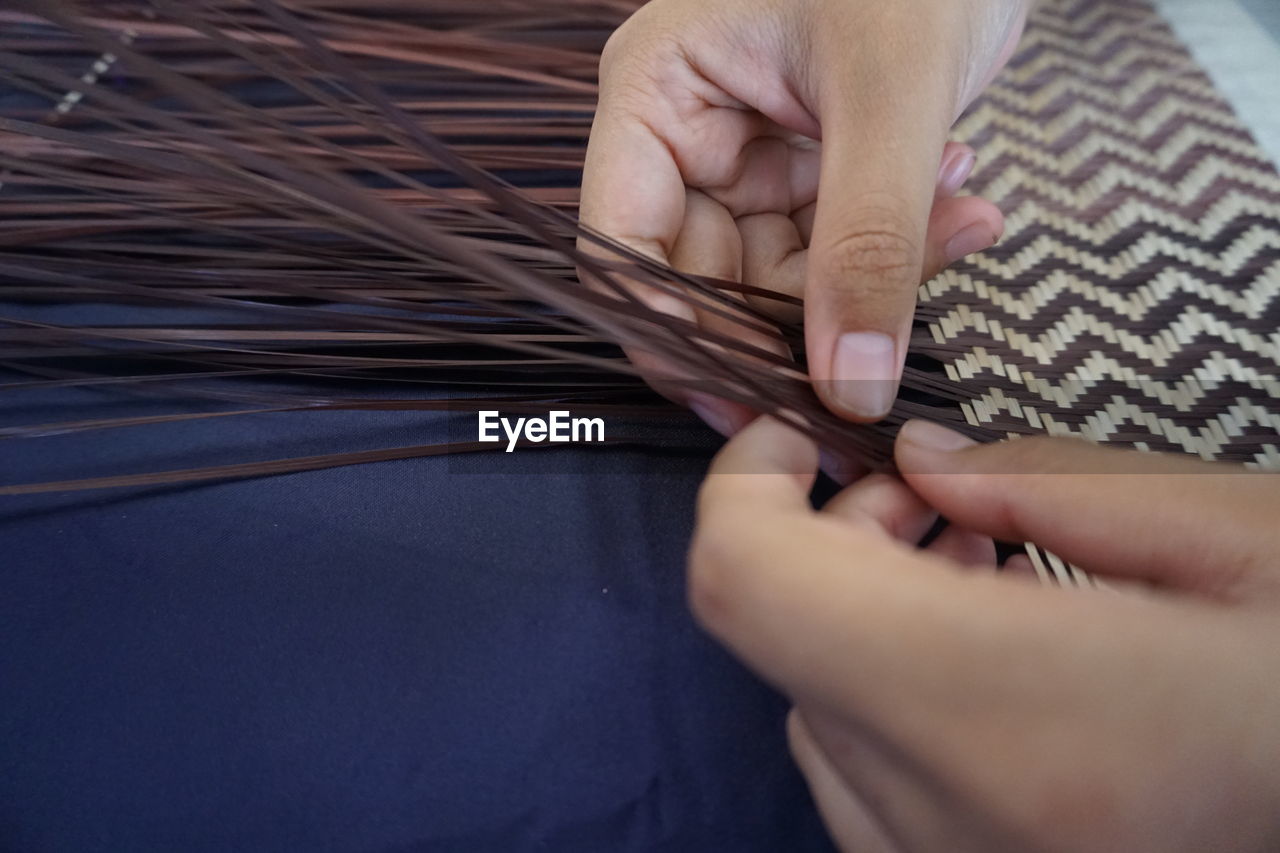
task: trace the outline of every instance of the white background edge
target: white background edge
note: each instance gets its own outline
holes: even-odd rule
[[[1207,72],[1274,163],[1280,164],[1280,46],[1259,22],[1235,0],[1155,0],[1155,5]]]

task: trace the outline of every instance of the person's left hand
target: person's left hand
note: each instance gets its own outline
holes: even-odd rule
[[[795,702],[789,728],[793,752],[835,841],[846,851],[1221,851],[1280,850],[1280,478],[1184,458],[1104,449],[1078,441],[1034,438],[978,447],[942,428],[912,421],[899,437],[896,459],[905,481],[876,474],[841,492],[819,513],[808,502],[818,454],[807,438],[764,417],[728,442],[704,485],[690,561],[690,602],[705,628]],[[1024,556],[1009,573],[995,573],[990,535],[1011,541],[1035,541],[1125,590],[1070,591],[1024,582],[1031,568]],[[923,552],[913,547],[934,521],[936,508],[954,524]]]
[[[802,299],[807,364],[818,395],[835,414],[856,421],[879,421],[894,404],[907,350],[918,286],[951,262],[992,245],[1003,231],[1003,218],[992,202],[956,193],[975,164],[972,149],[945,141],[949,128],[1009,57],[1021,32],[1028,0],[650,0],[612,36],[601,57],[599,103],[584,164],[581,212],[583,223],[680,272],[735,281]],[[742,399],[732,402],[699,385],[696,371],[633,342],[626,349],[632,363],[656,389],[691,407],[721,432],[730,435],[755,415]],[[724,306],[618,277],[630,296],[699,330],[785,357],[789,352],[776,335],[723,315]],[[757,309],[777,317],[779,302],[747,296]],[[583,238],[583,251],[609,257],[593,240]]]

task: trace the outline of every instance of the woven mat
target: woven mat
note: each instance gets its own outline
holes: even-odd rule
[[[1036,429],[1145,448],[1175,450],[1272,469],[1280,468],[1280,298],[1280,177],[1212,83],[1157,12],[1142,0],[1047,0],[1035,13],[1019,53],[991,89],[957,125],[955,137],[976,147],[980,162],[968,189],[993,200],[1007,214],[1007,233],[999,246],[952,269],[922,289],[922,301],[948,309],[930,328],[936,341],[961,347],[945,368],[951,377],[973,384],[975,399],[964,411],[971,424],[990,423],[997,412],[1024,419]]]

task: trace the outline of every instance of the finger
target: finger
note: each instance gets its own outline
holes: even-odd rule
[[[781,213],[762,213],[738,218],[737,226],[741,236],[743,281],[747,284],[798,298],[803,298],[806,260],[805,246],[796,224],[791,217]],[[753,297],[748,300],[755,306],[786,322],[799,322],[803,316],[803,309],[798,306],[787,305],[761,297]]]
[[[876,524],[890,536],[905,544],[916,545],[937,520],[937,512],[927,504],[900,479],[886,473],[872,473],[843,490],[828,502],[823,510],[824,514],[858,523],[868,522]]]
[[[946,702],[937,692],[974,678],[974,669],[1008,654],[1033,655],[1060,641],[1053,620],[1032,613],[1018,596],[1038,592],[988,576],[957,572],[955,564],[896,542],[876,525],[858,525],[811,510],[808,497],[818,456],[812,441],[770,418],[761,418],[733,438],[716,458],[699,496],[697,525],[690,553],[689,595],[695,613],[706,628],[799,703],[806,699],[824,707],[855,708],[875,725],[894,726],[908,723],[901,706],[929,696],[929,704]]]
[[[696,275],[732,280],[741,279],[743,244],[736,222],[725,207],[705,194],[695,190],[686,190],[682,227],[674,242],[670,256],[671,265],[678,270]]]
[[[700,491],[699,500],[700,511],[706,511],[705,520],[729,520],[740,510],[777,514],[780,519],[788,515],[808,516],[814,514],[808,499],[816,475],[818,452],[816,445],[802,434],[773,417],[760,417],[736,436],[716,456]]]
[[[955,142],[948,142],[944,147],[935,189],[935,201],[953,197],[961,188],[972,172],[976,164],[976,153],[970,146]]]
[[[803,246],[807,248],[811,244],[817,207],[816,202],[804,206],[792,212],[791,218],[795,224],[801,239]]]
[[[870,421],[883,417],[894,404],[918,287],[926,258],[925,238],[947,131],[954,109],[955,92],[942,82],[947,76],[925,57],[917,68],[890,76],[886,69],[903,67],[878,54],[895,48],[889,44],[869,45],[867,51],[848,51],[855,34],[836,24],[817,38],[814,62],[833,71],[823,76],[817,100],[822,131],[822,168],[806,287],[806,333],[811,369],[825,403],[836,412],[853,420]]]
[[[669,359],[635,345],[623,348],[632,364],[655,390],[674,403],[691,407],[710,427],[724,433],[741,417],[732,407],[707,395],[690,394],[687,385],[692,378],[687,364],[678,364]],[[686,246],[697,246],[700,252],[692,258],[686,249],[683,256],[678,256],[679,238],[673,239],[670,251],[664,242],[630,240],[632,246],[661,261],[695,273],[702,269],[717,269],[723,256],[739,252],[728,235],[714,233],[714,229],[705,227],[704,218],[696,217],[694,229],[703,242],[686,241]],[[616,276],[617,280],[631,293],[649,307],[694,323],[699,322],[698,314],[691,302],[635,282],[624,276]],[[600,254],[599,247],[583,246],[589,253]],[[687,216],[681,215],[681,224],[688,230]],[[601,282],[593,282],[598,289],[607,289]],[[592,282],[591,276],[581,273],[584,281]]]
[[[644,122],[640,121],[621,103],[603,100],[588,145],[584,166],[580,216],[584,224],[661,263],[669,263],[669,255],[683,224],[686,203],[684,182],[669,149]],[[632,292],[652,307],[692,320],[692,310],[676,297],[651,288],[635,285]],[[593,241],[583,237],[579,243],[584,252],[607,258],[609,253]]]
[[[999,744],[1012,726],[1028,726],[1028,720],[1067,719],[1097,700],[1089,688],[1099,668],[1115,658],[1115,644],[1162,643],[1187,614],[1164,602],[1121,596],[1046,595],[1038,586],[1004,579],[997,574],[957,571],[957,563],[897,543],[874,525],[855,525],[811,511],[807,500],[817,456],[810,441],[770,419],[760,419],[729,442],[715,462],[699,499],[697,525],[689,559],[689,602],[703,627],[799,706],[821,708],[911,762],[943,762],[954,780],[970,770],[978,744]]]
[[[691,190],[686,192],[686,208],[683,218],[683,227],[672,248],[670,259],[673,268],[690,274],[728,280],[739,280],[742,275],[742,242],[736,223],[725,207],[703,193]],[[692,385],[684,395],[685,403],[710,426],[727,437],[735,433],[755,417],[755,412],[744,404],[725,399],[717,394],[720,389],[701,382],[694,375]],[[738,323],[720,313],[695,307],[695,316],[700,329],[779,355],[789,355],[778,336],[773,337]]]
[[[581,223],[660,263],[666,263],[684,222],[685,184],[670,149],[639,114],[653,105],[639,102],[625,81],[636,72],[626,67],[610,72],[611,62],[601,61],[601,98],[585,157],[580,213]],[[629,347],[626,355],[656,391],[680,404],[688,400],[676,381],[683,372],[654,353],[639,347]],[[611,279],[630,296],[653,310],[694,323],[697,313],[680,295],[646,285],[626,276],[614,274]],[[616,255],[584,235],[578,242],[583,253],[606,260],[616,260]],[[578,272],[586,284],[612,294],[616,291],[583,267]]]
[[[896,540],[908,545],[916,545],[933,526],[939,517],[936,511],[898,477],[884,473],[874,473],[864,477],[832,498],[823,509],[823,513],[858,523],[874,523]],[[995,567],[997,557],[992,537],[950,524],[926,548],[933,555],[947,559],[965,567]]]
[[[868,465],[862,458],[824,448],[820,451],[819,462],[820,470],[840,487],[845,487],[855,482],[870,472]]]
[[[827,829],[838,848],[846,853],[892,853],[900,849],[891,840],[865,803],[846,783],[840,772],[832,765],[814,739],[804,719],[796,709],[787,716],[787,733],[790,752],[806,781],[811,795]]]
[[[1016,554],[1007,559],[1001,568],[1001,575],[1008,577],[1034,583],[1040,583],[1040,578],[1030,558],[1023,554]]]
[[[971,254],[990,248],[998,241],[1004,229],[1003,214],[990,202],[977,197],[966,197],[941,199],[935,203],[929,217],[921,282],[931,280],[949,266]]]
[[[986,568],[994,570],[996,566],[996,551],[994,542],[990,536],[952,524],[948,526],[931,542],[926,550],[936,556],[945,558],[960,566],[970,568]]]
[[[1004,229],[1003,215],[992,203],[977,197],[953,198],[951,185],[971,168],[971,148],[955,145],[958,150],[945,155],[925,238],[925,256],[920,282],[931,280],[950,265],[969,255],[989,248],[997,242]],[[744,247],[744,281],[800,298],[803,294],[808,255],[807,248],[812,232],[815,205],[808,205],[790,216],[775,213],[750,216],[738,219]],[[795,321],[803,309],[752,299],[759,307],[789,321]]]
[[[685,189],[667,148],[643,125],[618,114],[619,110],[602,109],[596,118],[603,131],[591,137],[584,172],[581,217],[584,224],[661,263],[668,263],[670,250],[683,223]],[[626,350],[629,360],[654,389],[675,402],[683,404],[687,398],[676,383],[683,373],[653,352],[631,346]],[[634,298],[653,310],[694,323],[696,319],[694,308],[678,297],[616,274],[613,280]],[[578,243],[584,253],[606,260],[615,259],[612,253],[584,236]],[[585,283],[604,292],[615,292],[583,267],[578,272]],[[618,203],[623,197],[635,200],[630,204]]]
[[[736,281],[743,279],[743,242],[737,224],[727,209],[708,196],[696,191],[690,191],[685,223],[673,254],[673,262],[677,268],[700,275]],[[747,298],[737,293],[723,293],[729,303],[694,293],[691,297],[700,329],[740,346],[751,347],[768,354],[790,360],[791,353],[779,332],[775,328],[764,329],[762,321],[745,311],[736,311],[732,303],[747,304]],[[711,347],[721,346],[712,342]]]
[[[751,252],[760,241],[772,249],[762,256],[764,273],[783,260],[789,260],[807,248],[813,237],[814,216],[818,208],[817,202],[809,201],[799,207],[788,216],[778,213],[742,216],[739,220],[746,256],[745,274],[751,274]],[[968,179],[978,161],[974,150],[960,142],[948,142],[942,153],[942,164],[938,169],[937,183],[933,190],[934,208],[938,201],[952,197]],[[995,225],[1002,225],[1002,220],[983,215],[968,216],[958,228],[951,222],[939,223],[948,236],[957,232],[972,220],[987,218]],[[775,288],[799,297],[804,290],[804,268],[802,264],[793,284],[785,288]],[[932,278],[935,272],[924,277]]]
[[[901,432],[896,449],[897,463],[908,483],[943,514],[960,524],[1007,541],[1033,541],[1088,571],[1147,580],[1229,598],[1276,591],[1280,581],[1273,557],[1280,545],[1280,479],[1238,468],[1174,456],[1102,448],[1077,440],[1034,438],[976,447],[959,435],[932,424],[911,421]]]
[[[727,185],[707,187],[707,192],[737,216],[743,216],[766,212],[789,211],[816,199],[821,160],[820,149],[811,143],[806,145],[763,133],[768,129],[767,123],[762,122],[755,129],[757,134],[731,155],[721,154],[723,158],[734,163],[733,178]]]
[[[779,214],[767,214],[742,218],[739,222],[744,244],[744,274],[748,283],[796,296],[802,296],[808,257],[806,249],[811,232],[814,206],[810,205],[790,217]],[[1003,215],[992,203],[977,197],[954,198],[940,195],[944,190],[939,183],[939,196],[932,207],[925,239],[925,257],[920,282],[934,278],[950,265],[972,254],[989,248],[997,242],[1004,229]],[[790,312],[778,309],[780,317],[791,320]],[[771,311],[771,303],[762,307]]]

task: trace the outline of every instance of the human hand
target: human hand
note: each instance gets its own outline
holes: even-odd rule
[[[811,442],[771,419],[761,419],[734,438],[719,455],[703,489],[690,561],[690,600],[704,627],[795,702],[788,726],[792,750],[837,845],[846,851],[1220,851],[1280,849],[1280,479],[1183,458],[1098,448],[1077,441],[1035,438],[973,448],[959,435],[918,421],[905,427],[895,450],[903,480],[876,474],[843,491],[820,513],[808,504],[817,454]],[[1036,542],[1122,589],[1079,591],[1022,582],[1029,562],[1008,573],[973,569],[992,560],[990,537]],[[912,547],[934,519],[935,507],[953,526],[928,550]]]
[[[809,371],[828,407],[851,420],[874,421],[888,412],[897,393],[918,286],[954,260],[992,245],[1004,228],[1000,211],[983,199],[953,197],[974,165],[973,151],[944,141],[949,127],[1007,60],[1021,31],[1029,0],[652,0],[615,33],[602,55],[600,102],[584,165],[582,222],[684,272],[738,281],[803,298]],[[689,394],[660,380],[683,371],[632,347],[630,358],[661,391],[693,406],[710,423],[728,435],[751,418],[746,406]],[[652,307],[776,352],[780,343],[673,296],[635,285],[630,289]],[[764,299],[756,306],[768,312],[778,304]],[[599,252],[588,240],[582,249]]]

